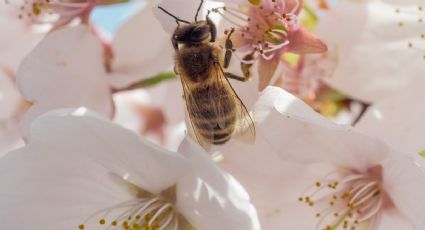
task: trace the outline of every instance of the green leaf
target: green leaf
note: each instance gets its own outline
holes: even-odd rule
[[[421,151],[419,153],[420,156],[425,158],[425,149]]]

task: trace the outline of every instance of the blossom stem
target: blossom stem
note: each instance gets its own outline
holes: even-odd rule
[[[115,93],[143,88],[149,87],[168,81],[177,79],[176,73],[172,72],[162,72],[152,77],[141,80],[123,88],[117,89],[112,89],[112,92]]]

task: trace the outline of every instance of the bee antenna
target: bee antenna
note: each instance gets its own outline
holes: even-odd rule
[[[197,18],[201,8],[203,4],[204,0],[201,0],[200,5],[198,7],[195,17],[195,22],[197,22]]]
[[[189,24],[191,23],[185,20],[183,20],[179,18],[163,8],[164,7],[158,6],[158,8],[168,15],[175,19],[177,23],[180,22],[188,24]]]

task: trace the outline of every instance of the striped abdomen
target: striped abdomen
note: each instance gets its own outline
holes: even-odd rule
[[[225,88],[220,85],[210,85],[205,87],[201,87],[192,90],[187,102],[188,112],[190,116],[193,127],[199,137],[210,143],[217,144],[222,144],[228,141],[231,137],[235,128],[236,118],[236,105],[232,95],[227,92]]]

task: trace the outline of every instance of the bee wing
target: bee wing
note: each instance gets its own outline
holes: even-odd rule
[[[213,140],[213,132],[205,133],[201,135],[199,130],[194,124],[195,120],[196,121],[202,120],[206,118],[201,117],[203,113],[202,105],[198,103],[199,99],[194,98],[190,93],[189,85],[185,84],[184,80],[181,80],[182,82],[183,89],[187,111],[188,118],[189,118],[187,123],[191,125],[187,127],[190,136],[207,151],[211,149],[211,143],[207,140]],[[211,124],[207,123],[202,124],[209,127],[204,127],[208,130],[212,130],[215,128]]]
[[[252,143],[255,141],[255,128],[254,123],[250,114],[240,98],[235,91],[231,85],[224,71],[221,66],[217,62],[216,67],[217,67],[215,72],[216,76],[215,81],[216,79],[217,83],[222,85],[230,95],[229,95],[236,105],[236,119],[237,121],[233,135],[238,138],[245,142]],[[223,109],[224,107],[219,104],[215,103],[217,107],[216,109],[218,116],[218,124],[224,126],[225,121],[226,117],[226,114]]]

